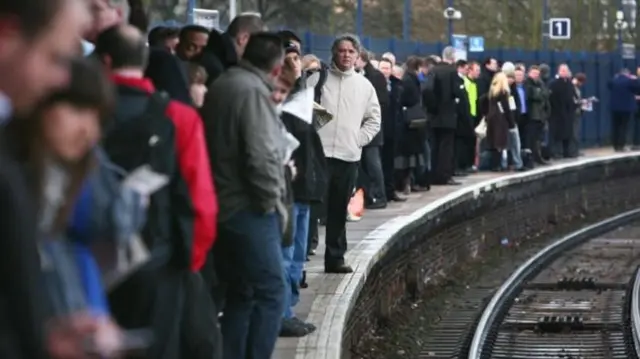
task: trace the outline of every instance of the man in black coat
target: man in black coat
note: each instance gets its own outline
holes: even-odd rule
[[[425,91],[433,92],[437,99],[435,108],[427,108],[431,116],[432,142],[433,184],[440,185],[459,185],[460,183],[453,180],[454,170],[454,147],[457,124],[457,113],[460,100],[460,89],[456,86],[461,82],[455,64],[455,51],[453,47],[449,46],[443,50],[442,62],[432,69],[433,88],[426,86]]]
[[[456,85],[459,101],[457,104],[457,122],[455,144],[455,176],[467,176],[466,171],[473,166],[474,160],[474,156],[475,140],[476,136],[474,130],[474,120],[471,115],[469,100],[465,87],[464,79],[467,75],[468,71],[468,63],[464,60],[457,60],[456,66],[459,76]]]
[[[478,98],[488,93],[493,77],[498,69],[498,61],[494,58],[487,58],[484,62],[484,66],[480,75],[477,81],[477,94]]]
[[[383,130],[381,130],[368,145],[363,148],[361,160],[359,183],[364,190],[365,194],[365,206],[369,209],[381,209],[387,206],[387,198],[385,192],[385,180],[382,167],[381,158],[381,150],[383,143]],[[381,113],[385,113],[389,106],[389,97],[387,89],[387,81],[384,75],[370,63],[371,57],[367,50],[362,50],[355,66],[362,71],[364,75],[372,84],[375,90],[380,104]],[[380,129],[384,128],[384,124],[382,124]]]
[[[549,141],[553,157],[556,158],[570,157],[570,145],[573,132],[573,122],[575,115],[575,103],[574,96],[575,92],[574,87],[571,81],[571,74],[569,68],[566,64],[561,64],[558,69],[558,77],[549,84],[549,89],[551,93],[550,99],[549,135]]]

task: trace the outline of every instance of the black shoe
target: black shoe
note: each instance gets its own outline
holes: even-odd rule
[[[365,208],[368,209],[374,210],[377,209],[383,209],[387,207],[387,202],[378,200],[371,203],[365,205]]]
[[[461,171],[456,171],[454,174],[455,177],[465,177],[469,176],[469,173]]]
[[[308,255],[312,256],[316,254],[316,249],[313,248],[308,250]]]
[[[304,327],[308,330],[308,334],[312,333],[313,332],[317,329],[315,325],[307,322],[305,322],[296,317],[290,319],[296,322],[300,325]]]
[[[343,263],[344,264],[334,265],[326,265],[325,263],[325,273],[329,273],[344,274],[352,273],[353,271],[352,267]]]
[[[417,185],[415,185],[411,187],[411,192],[425,192],[429,191],[429,188]]]
[[[463,184],[460,182],[458,182],[452,179],[448,179],[450,180],[443,182],[435,183],[433,184],[439,185],[456,186]]]
[[[279,335],[281,337],[304,337],[310,333],[309,328],[298,320],[295,320],[295,318],[282,319],[282,323]]]
[[[308,283],[306,281],[306,270],[303,270],[302,274],[302,278],[300,282],[299,286],[301,289],[305,289],[308,288]]]
[[[407,198],[399,196],[397,193],[394,193],[391,197],[390,195],[389,201],[400,202],[406,202],[407,200]]]
[[[318,224],[321,226],[326,226],[326,218],[322,218],[318,220]]]

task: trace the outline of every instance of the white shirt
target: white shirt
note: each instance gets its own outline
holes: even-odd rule
[[[83,52],[85,57],[91,55],[93,52],[95,48],[95,45],[85,40],[82,40],[82,42]]]

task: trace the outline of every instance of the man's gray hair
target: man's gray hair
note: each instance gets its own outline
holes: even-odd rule
[[[352,43],[357,53],[360,53],[362,49],[361,43],[359,37],[357,36],[358,35],[346,33],[348,34],[343,34],[337,37],[336,38],[333,43],[331,49],[332,57],[336,54],[339,44],[344,41],[348,41]]]
[[[505,73],[508,76],[513,76],[515,73],[516,67],[512,62],[506,61],[508,62],[504,62],[501,68],[501,72]]]
[[[455,48],[451,46],[448,46],[444,48],[442,52],[442,61],[450,62],[452,63],[456,61],[455,54]]]
[[[110,7],[115,8],[120,10],[120,13],[125,23],[126,22],[127,22],[129,18],[131,11],[131,9],[129,5],[128,0],[108,0]]]

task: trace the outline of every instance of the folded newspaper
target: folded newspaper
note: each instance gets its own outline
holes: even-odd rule
[[[313,104],[313,113],[314,115],[313,120],[313,124],[317,131],[318,130],[323,127],[333,119],[333,115],[326,108],[315,102]]]

